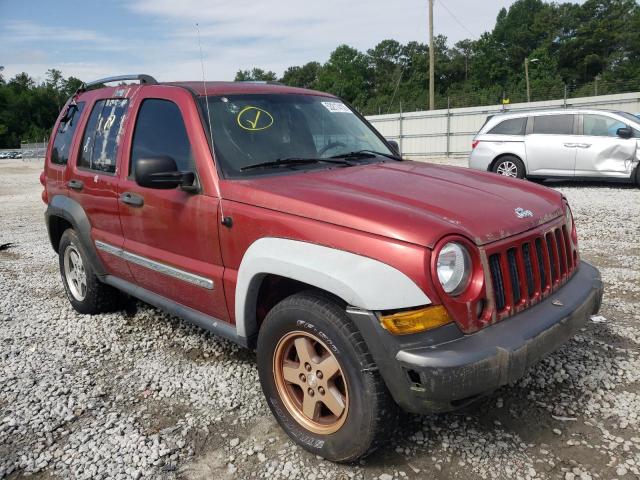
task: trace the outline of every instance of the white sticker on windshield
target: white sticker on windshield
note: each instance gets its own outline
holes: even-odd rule
[[[321,102],[324,107],[328,110],[333,113],[351,113],[351,112],[347,106],[340,102]]]

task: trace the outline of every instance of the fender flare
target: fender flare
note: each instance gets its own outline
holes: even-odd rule
[[[408,276],[391,266],[374,259],[337,249],[306,242],[274,237],[267,237],[255,241],[245,252],[238,271],[235,299],[235,313],[237,334],[241,337],[249,338],[257,333],[256,310],[257,298],[262,280],[266,274],[274,274],[302,282],[331,293],[344,300],[348,305],[367,310],[386,310],[415,307],[432,303],[430,299]]]
[[[50,226],[51,217],[60,217],[68,221],[76,232],[88,257],[91,266],[99,277],[106,275],[106,271],[97,253],[91,238],[91,225],[85,211],[79,203],[69,197],[62,195],[55,195],[50,201],[45,213],[45,220],[51,243],[55,249]]]

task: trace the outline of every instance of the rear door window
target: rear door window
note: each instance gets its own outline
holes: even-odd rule
[[[583,134],[590,136],[600,136],[617,137],[617,130],[620,128],[627,128],[626,124],[616,119],[601,115],[587,114],[583,116]]]
[[[527,117],[520,118],[516,118],[505,120],[500,123],[491,129],[488,133],[492,134],[507,135],[524,135],[525,133],[527,121]]]
[[[78,102],[75,106],[70,104],[69,108],[68,119],[64,122],[61,121],[56,132],[51,157],[51,162],[60,165],[67,165],[71,144],[73,140],[77,125],[80,120],[82,112],[84,108],[85,102]]]
[[[560,114],[558,115],[543,115],[534,117],[533,132],[535,134],[545,134],[568,135],[573,134],[574,122],[574,115],[570,114]]]
[[[178,106],[171,101],[160,99],[145,99],[137,115],[132,147],[129,174],[133,175],[137,161],[142,158],[149,158],[161,156],[170,156],[175,162],[179,171],[194,171],[192,151],[184,121]]]
[[[90,115],[84,135],[78,163],[80,168],[98,171],[111,174],[116,173],[116,163],[118,147],[124,131],[123,127],[128,107],[128,99],[109,99],[96,101]]]

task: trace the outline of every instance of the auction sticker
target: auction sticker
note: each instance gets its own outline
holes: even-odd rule
[[[347,106],[340,102],[321,102],[324,107],[328,110],[333,113],[351,113],[351,111]]]

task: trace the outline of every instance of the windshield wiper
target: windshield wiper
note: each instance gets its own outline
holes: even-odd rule
[[[372,150],[365,150],[354,151],[342,154],[332,156],[331,158],[373,158],[377,156],[381,156],[400,161],[404,159],[399,157],[392,154],[389,154]]]
[[[240,168],[241,171],[264,168],[276,168],[289,166],[325,163],[338,164],[348,166],[353,166],[354,164],[346,160],[343,160],[320,158],[289,157],[287,158],[280,158],[273,161],[262,162],[246,166]]]

